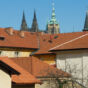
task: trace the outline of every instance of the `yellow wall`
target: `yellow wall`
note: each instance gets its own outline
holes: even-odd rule
[[[1,69],[0,70],[0,88],[11,88],[11,78],[9,74],[5,72]]]
[[[35,56],[37,57],[41,60],[45,62],[46,63],[51,64],[55,64],[55,61],[56,55],[37,55],[39,56]]]

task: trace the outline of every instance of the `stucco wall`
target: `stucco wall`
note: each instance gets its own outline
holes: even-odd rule
[[[0,70],[0,88],[11,88],[11,78],[9,74],[5,72],[1,69]]]
[[[76,78],[77,78],[80,83],[82,83],[86,84],[88,77],[88,52],[87,54],[88,51],[86,50],[82,50],[84,51],[80,50],[78,51],[72,51],[58,52],[56,56],[56,61],[57,67],[65,71],[69,72]]]
[[[55,79],[49,78],[40,78],[40,79],[42,82],[42,84],[35,84],[35,88],[58,88],[58,87],[56,83]]]
[[[32,84],[28,85],[12,85],[12,88],[35,88],[35,84],[32,85]]]
[[[0,54],[0,56],[4,56],[13,57],[29,57],[31,53],[31,51],[6,51],[2,50]],[[18,55],[15,53],[18,52]]]

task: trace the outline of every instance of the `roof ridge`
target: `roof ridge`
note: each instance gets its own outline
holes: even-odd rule
[[[54,47],[49,50],[50,51],[58,47],[60,47],[64,45],[74,41],[84,37],[88,35],[88,33],[86,34],[84,34],[80,36],[73,39],[61,44]]]

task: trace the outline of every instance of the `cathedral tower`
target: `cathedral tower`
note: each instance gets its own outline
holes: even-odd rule
[[[86,15],[84,27],[83,31],[88,31],[88,11],[87,9]]]
[[[28,29],[26,21],[24,12],[23,11],[23,16],[21,25],[21,29],[19,30],[24,31],[28,31]]]
[[[30,28],[30,32],[38,32],[39,31],[38,26],[36,15],[36,12],[34,10],[34,16],[31,29]]]
[[[47,33],[52,34],[58,34],[59,32],[59,25],[56,19],[55,11],[54,4],[53,2],[53,6],[52,13],[51,20],[48,22],[46,27]]]

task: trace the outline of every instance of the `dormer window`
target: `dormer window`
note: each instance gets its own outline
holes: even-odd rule
[[[15,57],[18,57],[19,56],[19,52],[17,50],[15,53]]]
[[[58,37],[58,35],[54,36],[54,39],[57,39]]]
[[[0,40],[5,40],[5,37],[0,36]]]

